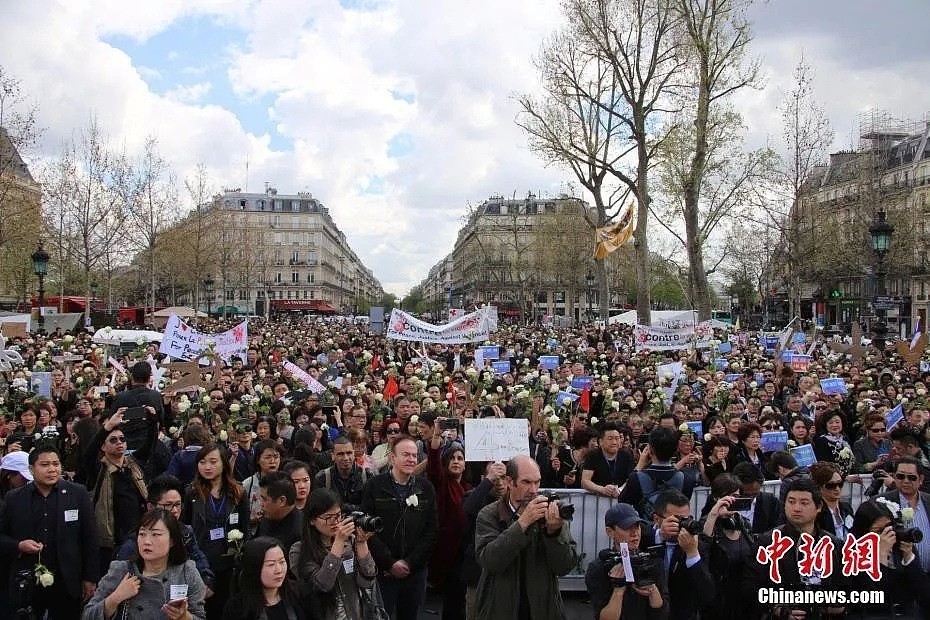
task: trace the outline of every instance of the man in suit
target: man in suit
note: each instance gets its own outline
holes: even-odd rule
[[[666,489],[659,494],[654,505],[653,527],[646,535],[644,546],[665,545],[664,557],[670,603],[669,616],[670,620],[693,620],[701,609],[714,600],[716,589],[707,564],[708,550],[703,545],[699,546],[699,537],[681,527],[682,520],[691,517],[690,500],[677,489]]]
[[[23,572],[25,591],[15,587],[12,593],[14,610],[31,605],[35,617],[41,617],[47,610],[49,620],[73,619],[79,617],[82,604],[94,594],[96,582],[99,578],[96,522],[90,496],[84,487],[63,480],[60,455],[52,443],[41,443],[28,455],[33,481],[7,495],[0,511],[0,551],[11,560],[11,576]],[[42,563],[51,573],[52,583],[45,585],[37,582],[35,566]]]
[[[453,344],[451,348],[445,352],[444,360],[446,372],[450,374],[459,370],[463,370],[473,362],[473,357],[463,352],[460,344]]]
[[[893,473],[895,489],[881,496],[896,503],[902,508],[911,507],[914,511],[913,527],[917,528],[926,533],[930,530],[930,494],[919,490],[924,483],[924,476],[917,460],[908,456],[902,456],[895,462]],[[924,572],[930,571],[930,536],[925,535],[922,541],[914,546]]]
[[[762,491],[764,479],[761,473],[752,463],[743,462],[736,465],[732,472],[739,484],[739,496],[753,498],[753,503],[749,510],[739,512],[751,525],[752,533],[759,534],[770,530],[783,521],[783,511],[781,503],[777,497],[770,493]]]

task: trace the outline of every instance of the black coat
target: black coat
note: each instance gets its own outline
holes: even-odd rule
[[[770,530],[784,522],[784,512],[783,507],[779,499],[772,494],[765,492],[761,492],[756,498],[755,506],[751,528],[752,533],[759,534]]]
[[[671,569],[668,573],[668,589],[670,605],[668,617],[672,620],[691,620],[697,617],[699,610],[710,604],[716,596],[716,587],[709,570],[709,549],[703,541],[699,541],[700,560],[688,569],[685,554],[680,547],[676,546],[672,556]],[[648,528],[639,547],[646,548],[655,545],[656,533],[653,528]]]
[[[111,405],[110,410],[114,412],[121,407],[128,407],[151,406],[155,409],[157,418],[160,424],[164,427],[165,423],[164,404],[163,396],[157,391],[150,389],[143,385],[131,385],[130,387],[116,394]]]
[[[82,598],[82,581],[97,582],[101,576],[99,572],[99,549],[97,543],[97,526],[90,496],[85,487],[62,480],[57,485],[58,490],[55,541],[58,571],[54,578],[62,580],[69,594],[74,598]],[[0,553],[12,559],[11,570],[30,569],[36,565],[38,555],[21,555],[17,548],[20,541],[34,538],[34,525],[31,520],[31,497],[35,487],[34,482],[7,494],[0,512]]]
[[[388,571],[397,560],[406,560],[412,573],[426,567],[437,540],[437,510],[436,495],[433,485],[424,477],[415,476],[410,479],[411,490],[417,497],[417,506],[412,506],[398,498],[391,472],[370,478],[364,489],[361,508],[365,513],[383,518],[383,530],[368,541],[371,553],[380,571]]]

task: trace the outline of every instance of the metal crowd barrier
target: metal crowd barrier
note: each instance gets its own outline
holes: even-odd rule
[[[609,507],[615,503],[615,499],[603,497],[580,489],[552,489],[551,491],[575,506],[574,516],[569,526],[576,544],[580,562],[570,573],[560,579],[560,589],[566,591],[585,591],[584,575],[588,565],[600,550],[611,546],[604,527],[604,516]],[[872,481],[871,475],[860,475],[861,483],[845,482],[842,499],[851,503],[854,511],[864,500],[865,490],[869,488]],[[694,516],[699,516],[710,494],[710,487],[701,486],[694,489],[691,498],[691,509]],[[763,483],[763,490],[778,497],[781,483],[778,479]]]

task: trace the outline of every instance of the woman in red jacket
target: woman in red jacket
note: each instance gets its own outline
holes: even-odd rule
[[[462,479],[465,469],[465,456],[463,446],[457,442],[443,444],[442,419],[435,419],[429,431],[431,437],[423,437],[424,441],[429,440],[427,474],[436,491],[437,503],[438,536],[429,567],[429,578],[431,585],[443,594],[442,620],[464,620],[465,598],[465,586],[461,573],[464,549],[462,534],[466,529],[466,521],[463,506],[463,496],[471,487]],[[428,423],[431,414],[423,414],[419,419]]]

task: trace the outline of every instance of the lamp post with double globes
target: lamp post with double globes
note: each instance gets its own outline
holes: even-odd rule
[[[874,221],[869,228],[872,248],[877,260],[875,272],[876,278],[876,297],[874,301],[876,322],[872,329],[874,342],[880,356],[884,354],[887,326],[885,322],[886,311],[885,306],[886,300],[882,299],[886,294],[886,285],[885,278],[887,274],[884,261],[889,248],[894,228],[886,219],[886,214],[884,210],[879,210]]]
[[[34,274],[38,277],[39,315],[37,321],[37,332],[42,332],[44,327],[44,318],[43,314],[44,302],[44,279],[48,272],[48,267],[50,256],[43,248],[40,241],[36,251],[31,256],[33,264]]]

